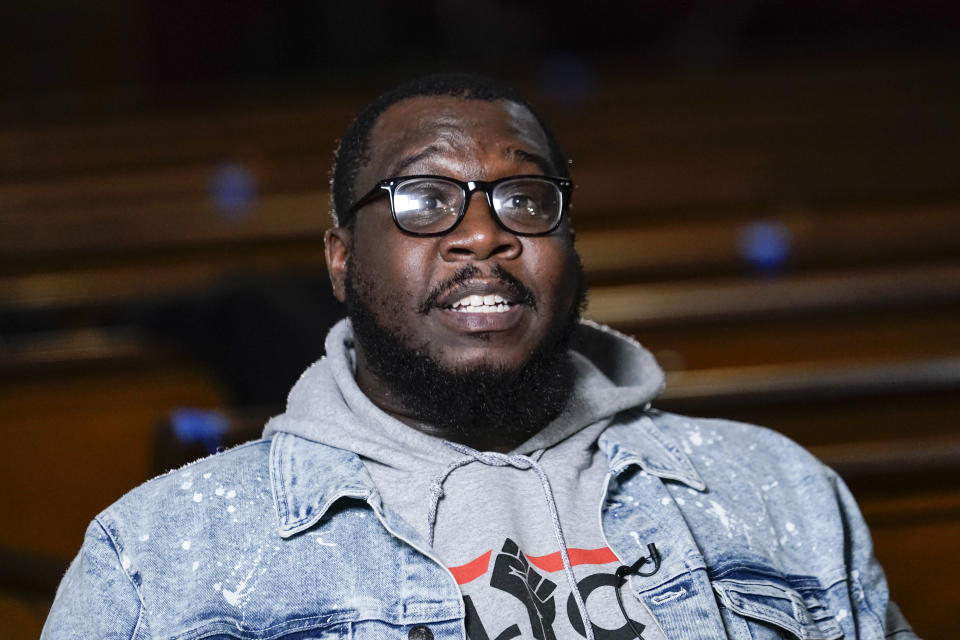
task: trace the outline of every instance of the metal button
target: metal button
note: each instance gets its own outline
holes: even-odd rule
[[[433,633],[429,628],[423,625],[415,625],[410,630],[408,634],[408,640],[433,640]]]

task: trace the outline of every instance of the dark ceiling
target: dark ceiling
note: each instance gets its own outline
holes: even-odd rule
[[[489,0],[400,3],[388,0],[353,0],[346,2],[251,0],[100,0],[96,2],[7,0],[0,9],[0,37],[5,55],[0,56],[0,81],[6,92],[0,102],[6,112],[29,113],[67,96],[108,91],[136,94],[142,103],[214,88],[305,86],[389,79],[427,70],[462,68],[528,80],[587,82],[597,73],[625,68],[653,73],[713,72],[746,66],[829,63],[838,58],[960,57],[960,4],[951,2],[872,0],[648,0],[632,2],[593,1],[588,3],[518,2]]]

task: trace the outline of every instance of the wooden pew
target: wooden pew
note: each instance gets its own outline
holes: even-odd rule
[[[660,406],[697,415],[721,415],[771,426],[802,442],[846,475],[860,500],[898,599],[923,635],[947,637],[952,589],[939,588],[933,601],[919,588],[920,580],[948,585],[959,566],[938,552],[960,532],[955,423],[960,409],[956,359],[960,354],[960,194],[953,168],[960,96],[955,70],[934,64],[907,67],[902,74],[855,69],[713,79],[605,81],[584,110],[545,109],[574,160],[577,241],[592,284],[590,316],[637,336],[666,366],[670,382]],[[0,547],[61,566],[75,550],[88,519],[124,491],[150,476],[156,463],[155,430],[178,405],[221,410],[247,425],[233,436],[255,436],[269,411],[231,406],[223,377],[168,343],[129,326],[131,306],[198,295],[242,269],[279,278],[290,272],[312,272],[322,279],[322,235],[329,224],[327,178],[331,147],[360,98],[346,97],[291,105],[257,105],[51,124],[0,131],[0,402],[0,430],[18,452],[0,480],[16,488],[0,505],[19,525],[0,529]],[[766,273],[743,256],[742,234],[756,221],[777,225],[790,243],[784,262]],[[223,209],[210,198],[217,171],[227,164],[249,172],[256,186],[249,208]],[[46,528],[34,506],[54,501],[63,506],[60,527]],[[35,604],[0,599],[0,611],[21,617],[44,608]],[[77,460],[97,473],[79,478]]]

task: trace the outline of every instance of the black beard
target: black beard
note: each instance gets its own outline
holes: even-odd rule
[[[366,302],[371,297],[371,288],[353,265],[348,266],[345,301],[356,340],[374,374],[390,388],[406,409],[432,429],[431,433],[482,448],[512,448],[538,432],[561,413],[572,395],[574,376],[567,349],[578,325],[586,290],[582,268],[578,258],[574,256],[571,282],[578,289],[572,308],[554,322],[548,333],[523,364],[515,370],[485,365],[463,370],[446,370],[425,352],[407,344],[400,335],[396,335],[379,323]]]

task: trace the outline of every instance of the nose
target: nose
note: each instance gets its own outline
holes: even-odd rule
[[[523,249],[519,237],[499,225],[484,193],[477,192],[472,194],[463,218],[454,230],[442,237],[443,243],[441,248],[442,256],[447,261],[483,260],[495,257],[503,259],[512,259],[518,257]]]

